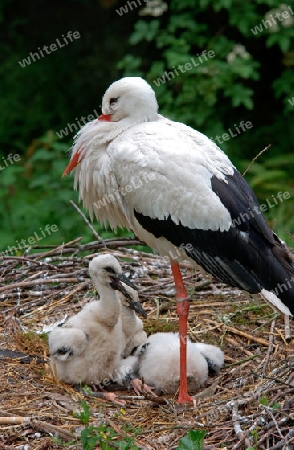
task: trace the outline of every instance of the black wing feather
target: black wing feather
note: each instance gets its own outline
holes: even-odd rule
[[[220,180],[215,177],[212,178],[212,189],[219,197],[224,205],[230,212],[233,224],[228,231],[217,231],[197,229],[191,229],[181,224],[176,225],[168,215],[165,220],[153,219],[135,211],[135,216],[140,224],[157,238],[164,237],[178,247],[182,247],[185,252],[208,272],[224,283],[243,289],[251,293],[259,293],[262,289],[271,290],[276,290],[278,283],[284,283],[293,275],[292,288],[285,289],[278,296],[294,313],[294,265],[286,248],[275,235],[269,227],[260,210],[258,202],[252,190],[239,172],[235,171],[233,175],[227,177],[226,182]]]

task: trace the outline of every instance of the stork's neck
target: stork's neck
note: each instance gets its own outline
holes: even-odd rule
[[[117,292],[111,288],[107,286],[97,283],[96,286],[98,290],[100,297],[100,304],[101,308],[99,308],[99,321],[103,321],[108,325],[113,326],[117,323],[119,318],[121,314],[121,304],[118,297]]]
[[[123,326],[123,330],[126,336],[130,336],[134,331],[134,330],[136,323],[136,316],[134,312],[129,306],[122,304],[122,314],[123,320],[122,322]]]

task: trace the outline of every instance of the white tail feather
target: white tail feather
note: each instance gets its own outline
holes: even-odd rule
[[[272,292],[262,289],[260,293],[263,298],[275,309],[278,309],[280,313],[281,312],[286,315],[292,316],[291,312],[290,311],[287,306],[283,304],[281,300]]]

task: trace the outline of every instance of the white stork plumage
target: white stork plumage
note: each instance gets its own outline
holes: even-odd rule
[[[290,283],[294,274],[294,264],[286,247],[272,231],[260,211],[258,202],[252,190],[224,153],[208,137],[181,123],[171,121],[158,114],[158,107],[154,91],[146,81],[138,77],[127,77],[115,82],[107,89],[102,102],[102,115],[82,128],[75,138],[71,160],[65,171],[64,176],[76,167],[75,188],[79,187],[80,198],[91,217],[95,216],[103,225],[109,223],[112,228],[123,227],[133,231],[139,238],[162,255],[170,258],[176,287],[181,341],[181,372],[179,402],[189,401],[186,378],[186,335],[189,304],[178,265],[182,257],[198,264],[221,281],[252,293],[261,293],[265,299],[285,314],[293,314],[294,283]],[[272,291],[288,282],[287,290],[282,288],[278,298]]]
[[[89,272],[93,282],[100,295],[100,300],[95,300],[86,304],[80,312],[71,318],[61,326],[58,326],[51,331],[48,338],[51,358],[51,366],[59,379],[71,384],[83,383],[104,385],[105,381],[109,382],[117,376],[117,370],[122,366],[122,356],[131,337],[132,329],[127,337],[123,329],[122,304],[117,292],[120,291],[124,296],[124,308],[129,307],[145,316],[146,314],[138,300],[138,297],[130,296],[125,286],[125,282],[133,288],[134,286],[123,273],[120,265],[115,257],[109,254],[102,254],[92,259],[89,264]],[[111,400],[115,399],[113,392],[104,395]]]
[[[178,388],[180,376],[180,356],[179,352],[180,344],[179,334],[171,332],[160,332],[149,336],[146,342],[137,348],[133,356],[127,359],[129,365],[133,364],[133,370],[139,378],[143,378],[148,385],[153,385],[156,390],[164,394],[175,394]],[[218,372],[224,364],[224,355],[221,349],[213,345],[201,343],[194,343],[187,339],[187,380],[189,391],[195,394],[198,389],[203,386],[207,379],[209,370],[212,372]]]

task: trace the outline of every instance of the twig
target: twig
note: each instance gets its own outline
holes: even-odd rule
[[[276,381],[274,382],[290,387],[294,388],[292,387],[294,386],[288,383],[283,380],[274,377],[263,375],[261,375],[251,369],[250,369],[252,374],[256,376],[257,377],[261,377],[269,380]]]
[[[1,287],[0,288],[0,292],[17,288],[24,288],[32,286],[47,284],[54,283],[76,283],[83,280],[76,278],[62,278],[60,279],[56,278],[52,278],[50,279],[43,279],[33,280],[29,282],[25,282],[13,283],[12,284]]]
[[[12,416],[7,417],[7,416],[5,417],[0,417],[0,425],[16,425],[28,423],[31,421],[30,417],[14,416],[10,417]]]
[[[243,331],[242,331],[230,326],[226,326],[226,330],[233,333],[246,338],[250,340],[258,343],[262,345],[268,346],[270,344],[265,339],[256,337],[257,336],[253,336]]]
[[[145,400],[145,396],[141,396],[135,395],[134,396],[128,395],[121,395],[117,396],[119,399],[128,400]]]
[[[285,335],[285,339],[288,344],[291,340],[291,334],[290,323],[290,319],[289,315],[285,315],[284,318]]]
[[[83,219],[92,232],[96,239],[103,244],[104,248],[108,249],[107,248],[107,247],[104,240],[100,237],[94,228],[84,214],[80,209],[75,203],[73,200],[70,200],[70,202],[75,209],[76,209]]]
[[[250,340],[258,343],[267,347],[269,346],[269,343],[265,339],[256,337],[249,334],[243,331],[242,331],[230,326],[228,326],[222,323],[222,324],[211,319],[207,319],[203,318],[202,320],[205,322],[211,323],[217,326],[218,327],[223,326],[221,327],[225,327],[225,330],[231,332],[235,334],[246,338]]]
[[[246,447],[250,447],[251,445],[246,432],[243,431],[240,424],[240,419],[238,413],[238,406],[240,405],[239,401],[234,401],[232,405],[232,419],[234,430],[240,442],[241,441],[245,441]]]
[[[266,356],[264,360],[262,374],[265,375],[266,370],[269,360],[271,354],[273,350],[274,332],[274,328],[276,323],[276,319],[274,319],[271,325],[269,340],[269,345]]]
[[[272,144],[270,144],[266,147],[255,156],[247,168],[243,173],[243,176],[245,176],[245,175],[251,167],[252,165],[258,158],[260,156],[271,147]]]
[[[274,430],[274,422],[272,421],[263,427],[264,432],[265,430],[266,432],[258,441],[258,447],[271,436]],[[290,419],[285,417],[278,421],[278,425],[281,426],[285,425],[286,423],[290,421]]]
[[[271,447],[267,447],[268,449],[269,450],[277,450],[281,448],[282,447],[286,449],[290,449],[291,448],[287,445],[293,441],[294,429],[292,428],[287,435],[283,439],[283,441],[279,441],[278,443]],[[292,449],[292,446],[291,447]]]
[[[189,430],[195,426],[195,425],[200,427],[203,428],[204,426],[204,424],[196,422],[193,422],[193,425],[173,425],[169,427],[162,426],[151,430],[145,430],[138,433],[139,435],[143,435],[151,433],[155,433],[165,431],[171,431],[175,429],[182,429]]]
[[[25,257],[7,256],[5,256],[1,259],[6,260],[11,260],[22,261],[26,261],[31,263],[36,264],[40,266],[46,266],[52,269],[56,270],[58,267],[53,265],[46,262],[40,261],[36,261],[36,260]]]
[[[81,240],[83,239],[83,237],[79,237],[71,241],[63,244],[54,249],[51,250],[45,253],[37,254],[36,259],[44,258],[57,252],[58,253],[61,251],[59,250],[63,251],[63,249],[67,248],[71,245],[75,244]]]
[[[41,432],[45,432],[52,435],[58,435],[62,439],[68,441],[72,441],[74,437],[71,433],[56,426],[45,422],[36,420],[29,417],[16,416],[10,417],[0,417],[0,425],[21,425],[19,424],[29,425]]]
[[[41,432],[45,432],[49,434],[54,436],[58,435],[61,439],[67,441],[71,441],[74,439],[74,435],[71,433],[67,431],[49,423],[32,419],[29,423],[33,426],[33,428]]]
[[[276,419],[275,418],[270,407],[265,406],[267,405],[262,405],[265,410],[267,411],[270,416],[281,439],[283,439],[284,438],[282,434]]]
[[[227,365],[227,367],[236,366],[236,365],[240,365],[247,362],[252,360],[260,356],[261,355],[255,354],[257,355],[253,355],[249,357],[233,363]]]

